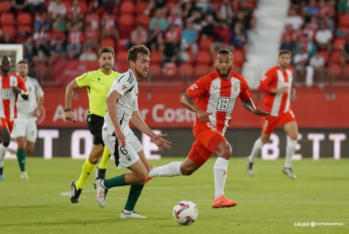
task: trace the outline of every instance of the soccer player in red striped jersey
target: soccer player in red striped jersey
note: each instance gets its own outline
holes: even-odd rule
[[[255,158],[260,154],[262,146],[269,141],[271,134],[277,126],[283,126],[283,127],[289,138],[287,142],[285,163],[282,171],[291,179],[297,179],[291,168],[292,157],[295,151],[298,135],[298,129],[296,119],[292,111],[290,101],[291,95],[295,95],[296,90],[292,88],[293,72],[289,67],[291,60],[291,52],[283,49],[279,54],[278,66],[273,67],[265,73],[265,74],[259,85],[258,90],[265,93],[264,100],[265,109],[270,112],[270,116],[263,118],[262,129],[262,133],[260,138],[258,138],[254,144],[251,154],[248,159],[248,166],[247,171],[250,176],[254,176],[253,166]]]
[[[17,96],[20,93],[23,99],[28,100],[28,96],[27,89],[24,82],[23,78],[15,74],[10,72],[11,66],[11,59],[5,55],[1,60],[0,65],[0,115],[0,136],[1,140],[0,149],[0,180],[4,180],[3,167],[4,160],[6,151],[10,143],[11,138],[10,135],[12,131],[13,127],[14,119],[16,118],[17,110],[16,108]]]
[[[267,116],[270,114],[255,107],[250,95],[248,85],[244,77],[236,73],[230,72],[233,65],[233,55],[229,50],[223,49],[217,52],[215,63],[216,72],[212,72],[196,81],[193,85],[189,87],[181,99],[182,105],[189,110],[195,112],[197,116],[193,130],[194,135],[196,139],[188,156],[184,162],[173,162],[164,166],[152,168],[148,179],[155,177],[169,177],[183,175],[190,175],[198,169],[210,158],[212,154],[217,154],[218,157],[214,166],[215,190],[215,198],[212,204],[212,208],[234,207],[237,203],[224,197],[224,189],[227,173],[229,159],[232,154],[232,149],[224,135],[229,125],[235,103],[239,97],[242,102],[244,107],[253,113],[258,116]],[[197,97],[198,105],[192,103]]]

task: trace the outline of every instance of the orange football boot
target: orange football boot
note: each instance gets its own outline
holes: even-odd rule
[[[214,208],[224,208],[233,207],[237,205],[237,202],[229,200],[223,195],[221,197],[213,201],[212,206]]]
[[[145,182],[146,184],[149,180],[153,179],[152,178],[148,176]],[[149,166],[150,170],[153,168],[149,163]]]

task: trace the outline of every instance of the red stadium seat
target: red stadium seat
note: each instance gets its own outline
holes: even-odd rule
[[[349,14],[343,14],[345,15],[340,15],[339,20],[339,27],[349,27]]]
[[[143,25],[147,30],[148,28],[148,26],[150,21],[150,17],[146,15],[139,15],[138,17],[137,15],[136,21],[137,25],[139,23]]]
[[[0,13],[5,13],[9,12],[9,11],[11,7],[11,2],[9,1],[7,2],[0,2]]]
[[[18,26],[28,26],[30,25],[31,27],[32,23],[32,18],[30,14],[28,13],[22,13],[18,15],[17,22]]]
[[[150,55],[150,57],[151,63],[155,63],[156,64],[160,63],[161,57],[161,53],[160,55],[159,51],[152,51]]]
[[[32,27],[30,26],[19,26],[17,30],[19,32],[25,32],[32,33]]]
[[[120,15],[119,20],[119,25],[122,26],[133,27],[134,23],[134,17],[132,15],[126,14],[122,14],[124,15]]]
[[[346,64],[344,68],[344,72],[343,76],[347,78],[349,77],[349,64]]]
[[[202,38],[200,41],[199,45],[199,49],[202,50],[209,50],[212,43],[212,39],[208,38]]]
[[[144,9],[147,9],[149,3],[147,2],[141,1],[143,2],[137,2],[136,5],[135,9],[136,13],[135,11],[136,15],[144,14],[142,13],[146,10]]]
[[[11,13],[4,13],[3,15],[2,13],[0,20],[1,26],[10,26],[14,25],[14,15]]]
[[[120,73],[123,73],[127,71],[129,69],[129,65],[127,61],[123,61],[118,63],[117,64],[117,69],[118,67],[117,71]]]
[[[153,82],[153,80],[156,80],[161,77],[161,68],[159,64],[151,64],[150,67],[150,74]]]
[[[2,32],[2,36],[3,35],[7,33],[9,33],[12,40],[13,38],[14,40],[16,33],[15,28],[12,26],[5,26],[1,28]]]
[[[83,1],[79,1],[80,12],[81,14],[85,14],[87,10],[87,8],[86,1],[82,2]]]
[[[342,38],[336,37],[333,42],[334,49],[335,48],[341,48],[345,45],[347,40],[345,39],[347,38]]]
[[[202,64],[206,65],[209,65],[211,62],[211,56],[210,52],[206,51],[199,51],[197,59],[197,64],[204,65]]]
[[[342,52],[340,51],[335,51],[331,53],[330,60],[331,65],[336,63],[338,64],[340,63],[341,55],[342,57]]]
[[[127,56],[128,52],[126,51],[119,51],[116,56],[116,62],[120,63],[123,62],[127,62]]]
[[[196,80],[206,75],[210,72],[210,67],[206,65],[197,65],[194,70],[194,72],[193,79],[191,80]]]
[[[103,38],[101,41],[101,47],[109,46],[115,49],[115,43],[114,39],[108,38]]]
[[[178,73],[177,66],[175,63],[165,63],[163,69],[163,76],[166,78],[176,78],[178,77]]]
[[[339,77],[341,74],[341,69],[340,65],[336,64],[330,64],[329,69],[328,67],[329,72],[329,76],[332,77]]]
[[[181,64],[179,68],[179,75],[182,77],[189,77],[187,78],[192,79],[194,70],[192,65],[187,63],[183,64]]]
[[[337,31],[339,31],[343,33],[345,34],[343,35],[339,35],[336,37],[347,37],[349,34],[349,28],[345,28],[341,27],[343,28],[338,28]]]
[[[231,53],[233,53],[233,57],[234,65],[237,66],[242,66],[243,64],[244,59],[244,55],[242,51],[240,50],[236,50]]]
[[[133,2],[131,1],[122,1],[120,8],[120,14],[133,14],[135,9],[135,6]]]

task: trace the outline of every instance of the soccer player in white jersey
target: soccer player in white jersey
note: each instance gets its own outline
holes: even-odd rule
[[[25,153],[32,153],[34,149],[37,136],[37,126],[36,122],[43,104],[44,98],[44,93],[39,83],[36,79],[27,76],[29,72],[28,63],[24,60],[18,62],[17,67],[17,72],[23,79],[27,88],[29,95],[29,99],[25,100],[18,94],[17,107],[17,117],[14,122],[14,134],[16,138],[18,146],[17,153],[17,157],[19,165],[21,172],[21,179],[29,179],[25,167]]]
[[[149,136],[156,145],[162,150],[162,147],[170,149],[170,142],[163,139],[166,134],[156,134],[149,128],[141,117],[138,110],[138,81],[147,76],[150,60],[150,51],[143,45],[135,45],[128,52],[129,70],[117,78],[114,82],[110,90],[106,100],[107,108],[102,134],[104,142],[110,152],[115,160],[115,163],[118,169],[127,168],[131,170],[131,173],[124,174],[110,179],[102,179],[98,178],[95,182],[97,201],[101,207],[105,207],[106,203],[106,195],[109,188],[120,186],[131,185],[128,199],[125,207],[119,216],[122,218],[147,218],[134,212],[134,208],[142,191],[149,172],[149,167],[141,144],[130,128],[129,123],[130,120],[140,131]]]

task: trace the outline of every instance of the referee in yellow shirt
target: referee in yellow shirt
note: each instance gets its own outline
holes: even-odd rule
[[[106,110],[106,99],[111,86],[113,82],[120,74],[112,70],[114,63],[114,50],[110,47],[102,47],[99,52],[99,64],[101,68],[99,70],[88,72],[72,80],[66,88],[65,99],[65,117],[67,121],[76,122],[74,114],[71,108],[71,103],[75,90],[86,87],[87,89],[89,101],[89,113],[87,117],[87,124],[90,131],[94,138],[93,145],[89,157],[84,163],[80,177],[78,180],[71,183],[71,197],[70,199],[72,203],[79,203],[79,197],[84,186],[85,182],[95,167],[103,153],[102,161],[99,168],[97,177],[104,178],[107,164],[110,154],[104,145],[102,138],[102,127],[104,123],[104,118]]]

